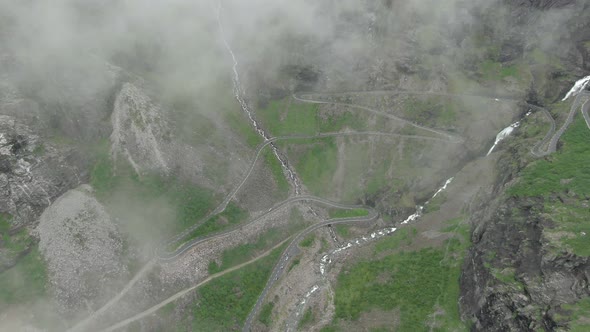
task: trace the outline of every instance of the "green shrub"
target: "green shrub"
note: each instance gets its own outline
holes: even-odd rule
[[[271,322],[272,311],[274,307],[274,302],[270,302],[265,304],[261,310],[258,320],[263,324],[267,326],[270,326]]]

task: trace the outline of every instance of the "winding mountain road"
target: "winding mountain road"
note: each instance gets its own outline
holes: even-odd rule
[[[180,241],[210,218],[224,211],[228,204],[235,196],[247,181],[254,170],[257,162],[263,152],[264,148],[277,141],[284,140],[300,140],[332,137],[368,135],[398,137],[445,142],[455,144],[460,144],[462,139],[447,133],[434,129],[422,126],[388,113],[357,105],[309,99],[305,97],[294,96],[295,99],[304,102],[322,104],[333,104],[355,108],[381,115],[403,122],[422,130],[439,135],[439,137],[416,135],[409,135],[368,131],[364,132],[346,132],[322,133],[315,135],[296,135],[270,138],[259,146],[248,170],[241,181],[213,212],[165,244],[169,245]],[[258,221],[267,215],[288,204],[300,201],[312,201],[334,207],[343,208],[358,208],[358,206],[353,206],[337,203],[311,196],[301,196],[288,199],[276,205],[269,211],[248,223],[225,231],[194,239],[184,244],[172,253],[158,252],[157,257],[163,261],[169,261],[177,258],[194,246],[220,236],[237,231],[247,225]],[[151,268],[152,262],[148,266],[144,267],[120,293],[101,308],[78,325],[84,326],[91,320],[104,312],[126,294],[143,274]],[[257,313],[261,302],[270,288],[278,278],[283,273],[283,269],[278,264],[267,284],[266,290],[259,298],[253,310],[249,316],[251,322]],[[527,104],[529,106],[542,111],[551,122],[551,128],[543,139],[534,150],[538,151],[548,140],[550,136],[552,141],[560,139],[554,134],[555,128],[555,122],[547,110],[539,106]],[[408,91],[389,91],[389,93],[402,94],[437,95],[441,96],[456,97],[472,96],[466,95],[435,93],[427,93]],[[308,229],[306,234],[326,225],[336,223],[335,219],[313,225],[312,229]],[[289,251],[294,249],[292,244],[282,257],[281,260],[288,256]],[[359,219],[344,219],[338,222],[353,222]],[[473,96],[483,98],[500,99],[492,97]],[[586,108],[585,118],[590,122]],[[516,100],[512,98],[501,98],[508,100]],[[386,93],[386,91],[380,91],[377,93]],[[566,131],[563,126],[561,132]],[[571,106],[574,111],[577,107]],[[544,152],[545,155],[551,152]]]
[[[318,197],[306,195],[304,196],[294,196],[283,201],[277,204],[256,218],[244,224],[241,224],[227,230],[197,238],[185,244],[174,252],[168,255],[164,254],[158,258],[163,261],[170,261],[177,258],[196,245],[201,244],[215,238],[230,234],[234,232],[239,232],[244,228],[257,222],[263,219],[270,214],[287,205],[297,202],[305,201],[318,203],[329,207],[348,210],[362,208],[372,211],[372,208],[360,205],[352,205],[339,203]],[[342,218],[338,219],[333,219],[330,221],[341,220],[346,220],[351,218]]]
[[[332,225],[355,222],[368,221],[374,220],[378,217],[378,213],[370,207],[368,216],[361,217],[329,219],[309,227],[299,233],[290,243],[281,256],[274,268],[266,285],[245,322],[243,329],[243,331],[250,331],[251,324],[253,320],[257,315],[269,291],[278,280],[283,273],[288,264],[289,260],[294,257],[299,253],[299,244],[307,235],[320,228],[328,225]]]
[[[234,189],[220,204],[215,210],[171,240],[168,241],[165,246],[159,249],[158,252],[162,251],[167,246],[175,243],[186,237],[210,218],[223,212],[229,203],[235,196],[247,181],[254,170],[257,162],[263,151],[266,147],[275,142],[283,140],[298,140],[315,139],[333,137],[360,136],[368,136],[397,137],[411,139],[445,142],[450,142],[447,140],[430,136],[410,135],[369,131],[362,132],[345,132],[323,133],[315,135],[297,135],[277,137],[271,138],[259,146],[251,163],[248,170],[239,184]],[[184,244],[173,253],[175,258],[180,251],[184,252],[195,244],[193,239],[189,244]],[[166,260],[172,255],[164,252],[157,255]],[[449,143],[458,144],[461,142],[453,141]]]
[[[540,109],[550,123],[550,127],[546,134],[541,141],[537,142],[531,149],[531,154],[537,157],[542,157],[551,153],[548,147],[544,152],[542,149],[554,136],[556,128],[556,123],[550,113],[546,109],[542,108]]]
[[[197,284],[181,291],[161,302],[135,315],[107,328],[102,331],[113,331],[122,328],[131,323],[148,316],[154,313],[168,304],[171,303],[192,291],[202,286],[215,279],[253,263],[269,255],[274,250],[278,248],[288,241],[288,239],[286,239],[281,242],[262,254],[246,262],[240,264],[218,273],[211,275]]]
[[[462,138],[443,131],[423,126],[389,113],[382,111],[377,110],[367,107],[354,104],[345,103],[337,102],[325,101],[314,99],[310,99],[304,96],[293,95],[293,99],[303,102],[317,104],[327,104],[343,106],[359,109],[365,111],[383,116],[397,121],[403,123],[407,124],[413,127],[439,135],[449,140],[449,141],[462,142],[463,140]]]
[[[570,108],[570,111],[564,123],[555,133],[549,143],[548,149],[548,153],[552,153],[556,151],[558,141],[569,126],[573,122],[575,113],[578,108],[582,106],[582,99],[586,95],[583,93],[579,93],[576,97]]]
[[[431,132],[451,138],[456,141],[461,141],[462,138],[434,129],[426,127],[420,125],[385,112],[376,110],[363,106],[352,104],[315,99],[312,97],[320,98],[323,96],[333,96],[353,94],[375,94],[379,95],[383,94],[396,95],[404,94],[413,95],[427,95],[449,97],[473,97],[489,99],[497,101],[520,101],[521,98],[513,96],[491,96],[471,94],[460,94],[433,92],[428,92],[407,90],[391,91],[386,90],[364,91],[360,90],[358,91],[334,92],[326,92],[308,93],[298,96],[293,94],[293,98],[299,101],[304,102],[320,104],[328,104],[345,106],[355,108],[382,115],[408,124],[417,128]],[[543,157],[555,152],[557,148],[558,141],[569,126],[573,121],[576,110],[581,107],[584,118],[589,129],[590,129],[590,117],[588,114],[588,100],[582,104],[582,100],[590,97],[590,93],[586,91],[582,91],[576,95],[574,102],[573,101],[568,116],[564,124],[556,131],[556,125],[555,121],[549,112],[544,107],[524,102],[526,106],[542,112],[550,123],[550,128],[542,140],[540,141],[531,148],[531,154],[537,157]],[[547,149],[543,149],[547,144]]]
[[[378,215],[374,209],[369,209],[369,215],[362,217],[340,218],[326,220],[308,227],[296,235],[283,252],[278,262],[273,269],[273,271],[263,291],[264,295],[270,290],[283,271],[287,264],[289,258],[296,256],[298,253],[298,243],[305,237],[312,232],[320,228],[330,224],[336,224],[374,220]],[[148,316],[192,291],[204,285],[212,280],[239,269],[269,255],[274,249],[278,248],[290,239],[287,238],[272,248],[261,255],[249,261],[245,262],[223,271],[212,275],[195,285],[181,291],[153,306],[137,314],[103,330],[105,332],[115,331],[133,322]],[[331,202],[323,199],[313,200],[322,203],[329,203],[336,207],[340,207],[345,205]],[[254,307],[258,309],[252,312],[256,314],[262,303],[264,296],[261,296]],[[254,315],[250,314],[247,321],[251,322]]]
[[[266,286],[246,320],[242,332],[250,332],[252,322],[258,313],[263,302],[269,290],[280,277],[289,259],[297,254],[296,245],[302,238],[298,236],[293,240],[288,248],[281,257],[269,279]],[[572,105],[566,121],[562,127],[555,133],[555,122],[553,118],[547,110],[539,106],[526,103],[529,107],[542,111],[551,123],[550,129],[543,139],[536,145],[536,151],[549,141],[548,151],[540,152],[541,156],[554,152],[561,136],[572,122],[575,112],[580,105],[582,94],[579,94]],[[347,103],[325,101],[314,99],[307,97],[293,95],[293,98],[299,101],[318,104],[328,104],[345,106],[359,109],[382,115],[408,124],[417,128],[431,132],[445,137],[452,141],[458,142],[462,141],[462,139],[441,131],[419,125],[391,114],[366,107]],[[586,101],[582,107],[582,113],[590,130],[590,117],[587,112],[587,107],[588,101]],[[442,93],[432,93],[431,95],[447,96],[452,97],[462,97],[471,95],[444,94]],[[428,95],[431,93],[408,92],[412,94]],[[495,100],[500,100],[500,98],[488,97],[483,98],[492,98]],[[313,231],[317,228],[312,228],[309,232]],[[534,153],[535,147],[530,151]],[[516,100],[510,98],[506,100]],[[473,96],[477,98],[482,96]]]
[[[166,261],[174,260],[193,247],[197,245],[217,237],[239,230],[248,225],[257,222],[267,215],[286,205],[300,201],[311,201],[337,208],[346,209],[354,209],[364,207],[355,205],[341,204],[317,197],[311,196],[296,196],[286,200],[278,204],[257,218],[249,222],[221,232],[194,239],[184,244],[171,253],[163,252],[163,248],[184,238],[210,218],[224,211],[227,205],[235,196],[249,178],[255,168],[257,162],[264,148],[268,146],[273,142],[284,140],[299,140],[323,138],[330,137],[361,136],[366,135],[371,136],[394,137],[445,142],[446,140],[434,137],[427,136],[413,135],[367,131],[368,132],[346,132],[324,133],[316,135],[310,135],[300,136],[296,135],[271,138],[259,146],[246,174],[236,187],[222,202],[216,209],[174,238],[168,241],[155,251],[156,258],[148,262],[118,294],[99,309],[83,320],[79,322],[67,331],[83,331],[88,324],[105,312],[123,297],[141,278],[145,273],[151,269],[157,260]],[[346,218],[342,221],[349,221]]]

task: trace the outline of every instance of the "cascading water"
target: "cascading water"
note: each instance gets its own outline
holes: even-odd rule
[[[422,215],[425,206],[419,205],[416,208],[416,212],[413,214],[407,217],[401,224],[407,224],[420,218]],[[438,189],[428,201],[426,201],[425,205],[428,205],[432,199],[433,199],[446,189],[449,184],[453,181],[454,177],[450,177],[452,178],[447,179],[443,185]]]
[[[440,188],[435,193],[432,197],[431,200],[433,199],[439,194],[443,191],[446,190],[447,186],[453,181],[454,177],[452,177],[445,181],[444,185]],[[426,202],[428,204],[430,200]]]
[[[262,128],[254,117],[246,102],[242,97],[244,92],[241,86],[240,77],[238,71],[238,61],[229,43],[225,37],[224,31],[221,22],[220,15],[222,7],[221,3],[219,3],[216,17],[222,41],[224,45],[231,57],[233,62],[232,68],[233,74],[232,80],[234,93],[236,99],[240,105],[242,110],[246,113],[252,125],[257,133],[266,141],[267,141],[271,138]],[[287,174],[289,179],[293,184],[296,195],[300,195],[301,191],[298,179],[295,174],[295,173],[290,167],[285,159],[281,156],[275,143],[271,143],[270,146],[274,154]]]
[[[496,135],[496,138],[494,143],[486,155],[487,156],[489,156],[497,145],[499,143],[511,134],[514,130],[514,129],[519,127],[520,123],[520,121],[518,121],[505,128]]]
[[[319,270],[322,277],[326,278],[327,269],[331,262],[334,256],[353,247],[360,246],[371,241],[373,241],[393,233],[398,229],[394,227],[390,227],[374,232],[367,236],[363,236],[359,238],[349,241],[335,249],[323,255],[319,264]],[[422,216],[424,206],[418,205],[415,213],[409,216],[402,224],[407,224],[408,222],[416,220]],[[433,199],[439,195],[442,192],[447,189],[448,185],[453,181],[454,177],[450,177],[433,195],[425,204],[426,206]],[[313,285],[312,291],[308,292],[300,304],[302,306],[305,304],[310,295],[318,289],[318,285]],[[296,314],[297,318],[302,308],[300,308]]]
[[[562,100],[563,101],[567,100],[570,96],[575,96],[580,93],[580,92],[586,88],[590,82],[590,76],[587,76],[575,82],[574,86],[570,89],[566,95]]]

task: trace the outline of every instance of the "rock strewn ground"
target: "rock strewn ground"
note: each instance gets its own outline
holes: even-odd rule
[[[0,212],[8,216],[12,233],[23,227],[34,226],[43,210],[57,197],[67,190],[80,184],[88,174],[85,170],[87,165],[87,160],[79,153],[71,149],[59,149],[33,132],[31,128],[24,124],[18,119],[12,116],[0,115]],[[0,248],[0,271],[14,265],[21,253],[27,250],[32,241],[27,241],[27,247],[21,252],[12,252],[6,248]]]
[[[103,206],[93,197],[91,186],[84,185],[67,192],[55,201],[41,216],[37,231],[40,239],[39,249],[47,263],[50,285],[58,303],[64,311],[68,312],[96,304],[103,296],[109,295],[109,289],[117,290],[113,282],[127,275],[128,271],[122,260],[123,243],[116,226]]]

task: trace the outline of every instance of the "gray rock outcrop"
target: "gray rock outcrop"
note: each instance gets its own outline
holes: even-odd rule
[[[116,289],[117,281],[128,274],[127,268],[123,262],[123,242],[117,227],[106,210],[93,196],[91,186],[83,185],[76,189],[70,190],[60,197],[48,208],[41,215],[39,225],[36,230],[40,239],[39,249],[47,264],[50,286],[61,309],[67,312],[72,312],[88,305],[93,307],[105,296],[110,295],[107,289]]]
[[[153,173],[163,175],[173,175],[209,187],[213,186],[203,173],[203,163],[201,159],[202,147],[194,147],[181,142],[175,134],[169,120],[169,113],[149,97],[145,90],[132,83],[124,83],[116,98],[112,114],[111,113],[112,133],[110,138],[112,156],[114,160],[122,158],[132,166],[137,174]]]

